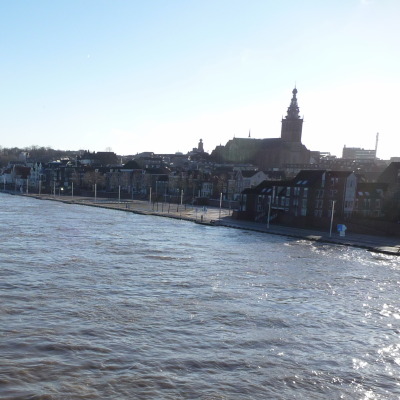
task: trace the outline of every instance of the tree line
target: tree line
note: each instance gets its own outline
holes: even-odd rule
[[[16,147],[8,148],[4,148],[0,146],[0,167],[4,167],[8,165],[8,163],[12,161],[16,161],[20,160],[21,155],[26,154],[27,159],[32,159],[38,162],[46,163],[48,162],[66,157],[77,157],[78,151],[63,150],[59,150],[53,149],[49,147],[45,147],[33,146],[21,148]]]

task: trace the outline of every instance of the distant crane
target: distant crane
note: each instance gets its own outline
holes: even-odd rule
[[[376,135],[376,139],[375,150],[375,158],[377,158],[378,140],[379,142],[379,131]]]

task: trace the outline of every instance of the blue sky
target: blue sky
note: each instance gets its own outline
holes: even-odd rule
[[[380,133],[378,152],[380,158],[400,156],[398,116],[400,85],[399,75],[400,67],[400,0],[281,0],[90,0],[26,1],[0,0],[1,61],[0,66],[0,147],[48,146],[59,149],[103,151],[110,148],[118,154],[134,154],[144,151],[164,152],[189,151],[203,138],[205,150],[210,151],[234,137],[247,137],[250,129],[253,138],[280,137],[280,120],[289,106],[292,88],[297,85],[300,111],[304,116],[303,143],[311,150],[328,151],[340,157],[343,146],[374,149],[376,133]]]

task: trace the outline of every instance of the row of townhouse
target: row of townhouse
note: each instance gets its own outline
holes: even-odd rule
[[[130,161],[123,165],[94,165],[83,160],[76,162],[66,159],[44,163],[29,163],[17,162],[10,164],[0,172],[0,179],[3,178],[4,189],[31,193],[66,194],[73,193],[77,195],[81,193],[88,195],[96,189],[99,195],[103,192],[109,195],[120,193],[122,197],[141,196],[149,196],[152,192],[152,199],[158,201],[165,200],[166,196],[181,196],[183,191],[186,202],[196,198],[209,199],[219,199],[222,192],[223,199],[229,201],[237,200],[244,189],[256,186],[265,179],[282,179],[282,172],[276,171],[265,172],[256,170],[253,166],[213,165],[208,165],[202,168],[188,170],[172,167],[162,162],[161,157],[149,157]]]
[[[157,158],[143,160],[131,160],[124,165],[106,166],[72,162],[66,159],[45,164],[33,163],[26,165],[15,163],[8,165],[0,174],[3,181],[4,189],[40,193],[93,195],[95,187],[99,196],[130,198],[136,196],[157,201],[179,201],[183,196],[184,202],[191,202],[199,198],[203,201],[222,198],[235,208],[235,201],[240,201],[238,215],[243,218],[265,220],[269,212],[272,217],[309,223],[329,218],[334,206],[336,215],[344,220],[359,218],[386,218],[392,220],[400,220],[400,163],[392,163],[383,172],[376,182],[364,182],[351,171],[305,170],[298,173],[294,179],[286,180],[283,171],[259,171],[248,165],[210,165],[205,168],[193,170],[180,170],[164,164]]]
[[[399,218],[398,212],[388,209],[388,203],[393,203],[391,194],[399,190],[399,182],[390,182],[380,181],[371,183],[359,182],[359,178],[351,171],[305,170],[299,172],[294,179],[278,181],[264,181],[254,188],[245,189],[242,193],[241,204],[237,214],[239,218],[261,221],[267,221],[268,217],[272,219],[278,219],[284,222],[306,225],[319,225],[320,221],[329,219],[333,212],[336,217],[344,221],[363,218],[376,219],[388,217],[391,210],[393,219]]]

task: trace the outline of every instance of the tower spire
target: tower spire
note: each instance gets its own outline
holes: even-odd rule
[[[298,91],[297,91],[296,87],[292,90],[293,96],[291,100],[290,106],[288,107],[286,119],[290,118],[291,119],[298,119],[300,118],[299,113],[299,109],[296,95]]]
[[[292,91],[293,95],[289,106],[287,110],[287,115],[282,120],[281,138],[287,142],[301,142],[302,129],[303,119],[299,115],[299,109],[296,94],[297,96],[297,88],[295,87]]]

